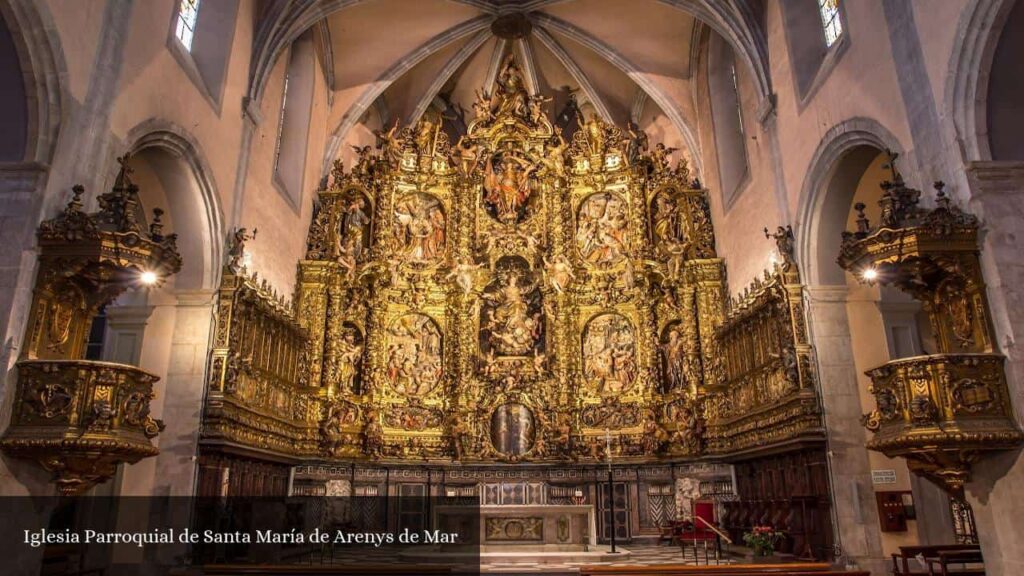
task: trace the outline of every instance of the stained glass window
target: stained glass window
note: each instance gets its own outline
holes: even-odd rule
[[[826,45],[830,47],[837,41],[842,34],[843,28],[839,10],[839,0],[818,0],[819,9],[825,34]]]
[[[276,138],[274,162],[275,173],[279,165],[285,120],[289,82],[289,74],[285,74],[281,103],[279,114],[279,120]]]
[[[191,51],[198,14],[200,0],[179,0],[179,7],[177,21],[175,30],[175,34],[186,50]]]
[[[736,105],[736,112],[738,119],[738,131],[742,134],[744,133],[744,129],[740,95],[738,85],[737,71],[734,64],[730,66],[732,84]]]

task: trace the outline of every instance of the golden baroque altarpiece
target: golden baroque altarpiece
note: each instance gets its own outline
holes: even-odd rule
[[[717,259],[707,197],[683,162],[671,169],[665,145],[650,146],[641,130],[620,130],[596,118],[582,119],[571,141],[565,141],[542,110],[546,98],[529,95],[513,60],[504,65],[493,95],[480,94],[467,135],[454,145],[434,120],[379,132],[379,153],[359,147],[357,164],[349,171],[336,161],[329,184],[321,190],[299,270],[293,312],[275,303],[278,299],[239,267],[247,231],[237,231],[223,285],[212,362],[205,442],[237,442],[302,457],[408,461],[513,462],[603,461],[608,437],[612,438],[612,455],[619,460],[690,459],[709,452],[721,454],[821,430],[796,268],[787,250],[784,263],[728,309],[723,260]],[[789,230],[774,234],[782,249],[792,244]],[[752,325],[764,339],[742,340]],[[297,393],[284,397],[290,379]]]
[[[336,162],[329,185],[321,189],[291,304],[245,268],[245,244],[256,236],[243,228],[233,231],[219,291],[200,434],[200,449],[260,456],[279,463],[340,460],[595,463],[613,456],[621,462],[687,461],[707,455],[723,456],[779,442],[823,437],[790,230],[781,228],[773,235],[784,261],[745,291],[740,301],[727,301],[724,263],[717,256],[706,193],[681,162],[671,169],[664,144],[652,146],[634,125],[623,131],[596,118],[579,119],[579,128],[567,143],[542,110],[548,99],[528,93],[513,60],[501,70],[494,95],[480,94],[467,135],[453,145],[435,120],[380,132],[379,154],[361,147],[357,164],[347,172]],[[89,324],[99,309],[148,275],[157,282],[181,268],[173,234],[164,234],[158,210],[147,228],[124,158],[121,173],[95,214],[83,213],[79,186],[65,212],[39,227],[40,265],[19,374],[14,417],[0,444],[9,455],[34,459],[52,471],[64,494],[80,493],[112,476],[117,465],[158,453],[150,441],[163,426],[148,413],[157,377],[132,366],[83,359]]]

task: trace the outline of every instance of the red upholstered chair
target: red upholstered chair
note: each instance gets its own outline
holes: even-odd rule
[[[714,531],[710,530],[703,520],[712,525],[715,525],[715,511],[713,502],[699,501],[692,501],[692,515],[693,521],[692,526],[682,532],[679,537],[684,543],[698,541],[715,540],[716,535]]]

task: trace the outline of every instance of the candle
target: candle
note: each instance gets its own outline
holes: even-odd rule
[[[609,471],[611,470],[612,452],[611,437],[609,428],[605,430],[606,444],[606,451],[608,463]]]

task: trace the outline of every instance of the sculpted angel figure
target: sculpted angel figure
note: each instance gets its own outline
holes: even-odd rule
[[[475,90],[476,98],[472,105],[476,118],[485,122],[494,118],[491,110],[491,97],[486,91],[479,89]]]
[[[678,148],[672,147],[667,147],[662,143],[657,143],[652,153],[652,159],[654,163],[656,171],[664,171],[669,169],[669,162],[668,157],[674,152],[678,150]]]
[[[250,235],[246,228],[236,228],[229,240],[228,257],[228,265],[231,270],[237,272],[241,269],[244,258],[245,250],[245,243],[255,238],[258,231],[255,227]]]
[[[454,278],[464,295],[468,295],[472,292],[476,271],[483,267],[483,264],[473,264],[466,261],[461,261],[454,266],[446,278],[450,279]]]
[[[372,159],[370,155],[371,151],[371,146],[367,145],[361,147],[359,146],[351,145],[351,147],[356,154],[358,159],[354,171],[357,176],[369,176],[371,171]]]
[[[401,146],[396,136],[397,129],[399,124],[397,120],[388,131],[378,129],[373,132],[376,137],[376,147],[381,150],[385,159],[393,162],[399,160]]]
[[[667,262],[667,272],[669,277],[676,277],[682,269],[686,257],[686,253],[688,248],[688,244],[670,244],[661,248],[669,255]]]
[[[355,275],[356,261],[351,245],[340,244],[340,236],[339,239],[339,245],[337,246],[338,258],[338,262],[345,270],[344,277],[350,281]]]
[[[528,250],[533,251],[537,249],[541,245],[541,241],[536,235],[517,231],[516,233],[519,238],[523,239],[526,243]]]
[[[498,219],[503,222],[513,222],[517,219],[519,210],[525,203],[531,192],[529,178],[536,168],[533,164],[515,155],[505,155],[497,169],[494,165],[494,158],[489,158],[486,164],[484,186],[486,192],[485,201],[495,209]]]
[[[543,258],[545,269],[545,276],[551,286],[556,292],[560,294],[564,293],[571,281],[576,278],[573,272],[572,266],[567,257],[563,255],[555,257],[553,261],[549,261],[545,255]]]
[[[539,124],[544,115],[543,106],[545,103],[553,101],[553,97],[545,97],[538,94],[529,98],[529,112],[531,124]]]

